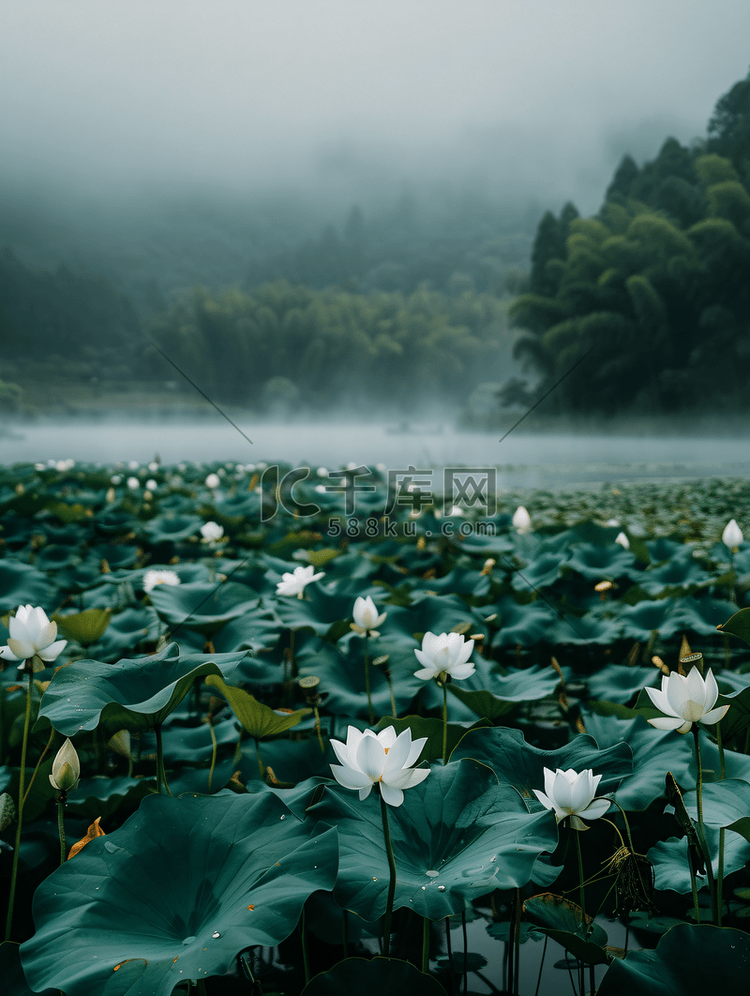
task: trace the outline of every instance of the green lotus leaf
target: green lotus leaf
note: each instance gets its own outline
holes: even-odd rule
[[[672,616],[672,620],[680,625],[680,629],[704,636],[714,636],[719,625],[732,610],[733,604],[729,601],[707,597],[687,597],[679,600]]]
[[[632,772],[624,776],[617,790],[615,798],[625,809],[639,811],[646,809],[654,799],[664,796],[665,773],[670,770],[677,782],[682,785],[695,783],[695,766],[692,739],[677,734],[672,731],[660,731],[649,725],[641,715],[622,720],[586,713],[585,718],[586,729],[603,749],[624,743],[632,752]]]
[[[511,584],[514,589],[526,593],[530,588],[539,589],[551,586],[561,577],[563,564],[567,561],[568,555],[567,551],[560,552],[549,552],[537,557],[519,572],[514,572],[511,579]]]
[[[750,686],[747,686],[734,693],[719,696],[718,704],[729,704],[730,707],[720,722],[721,732],[723,741],[726,746],[735,749],[744,750],[747,730],[750,725]]]
[[[502,596],[494,606],[484,606],[481,611],[485,617],[494,611],[498,617],[494,624],[500,628],[495,642],[501,647],[530,646],[544,639],[551,624],[556,617],[553,609],[544,603],[538,601],[520,605],[510,596]]]
[[[703,803],[703,819],[706,826],[717,828],[725,827],[738,833],[750,843],[750,783],[744,779],[734,778],[727,778],[721,781],[704,783],[702,795]],[[692,819],[697,821],[697,798],[695,792],[683,793],[684,803]]]
[[[298,724],[303,717],[313,711],[309,707],[290,712],[280,713],[261,703],[249,693],[241,689],[228,686],[219,675],[212,673],[206,679],[206,684],[215,689],[227,700],[242,726],[250,735],[257,739],[282,733]]]
[[[19,946],[16,942],[7,941],[0,944],[0,976],[3,986],[3,996],[35,996],[25,979],[19,956]],[[45,989],[40,996],[59,996],[59,989]]]
[[[304,598],[277,596],[275,606],[278,616],[287,628],[295,630],[307,628],[311,629],[320,636],[324,636],[334,623],[351,617],[353,601],[349,596],[326,590],[318,583],[306,586]],[[289,564],[285,569],[289,572]]]
[[[671,837],[667,840],[659,842],[648,850],[647,856],[654,868],[654,883],[657,890],[670,890],[682,895],[690,893],[692,889],[688,860],[688,837]],[[725,834],[724,861],[724,876],[744,868],[750,858],[750,843],[737,834]],[[718,876],[719,844],[720,830],[706,825],[705,830],[706,842],[711,859],[714,876]],[[708,883],[707,877],[699,872],[696,876],[699,889]]]
[[[75,640],[83,646],[87,646],[100,640],[109,624],[112,613],[110,609],[88,609],[81,612],[62,616],[58,614],[53,615],[52,619],[57,622],[59,629],[65,637]]]
[[[677,600],[673,598],[665,598],[657,601],[649,602],[642,601],[635,605],[623,605],[620,615],[622,623],[622,633],[624,637],[642,642],[648,642],[653,631],[657,631],[663,639],[667,639],[682,629],[682,622],[674,617],[674,611]]]
[[[738,980],[747,979],[750,972],[750,938],[747,933],[733,928],[720,928],[709,925],[678,924],[667,931],[653,950],[638,950],[629,952],[625,958],[614,960],[597,990],[597,996],[693,996],[697,993],[724,992],[737,992]]]
[[[553,645],[563,644],[585,646],[591,644],[607,645],[619,639],[621,635],[622,625],[615,612],[606,617],[596,612],[590,612],[581,617],[569,614],[558,616],[546,632],[545,639]]]
[[[121,807],[134,810],[142,798],[156,791],[156,783],[154,779],[122,776],[113,777],[98,775],[81,779],[74,791],[70,792],[67,797],[68,810],[92,822],[100,815],[105,821]]]
[[[162,723],[188,693],[196,680],[207,675],[221,676],[220,664],[231,665],[246,654],[216,655],[180,654],[178,645],[172,643],[159,653],[148,657],[121,660],[115,664],[106,664],[93,660],[78,661],[57,670],[42,699],[37,727],[53,727],[65,736],[72,737],[80,730],[92,730],[103,724],[111,733],[125,728],[132,732],[150,729]]]
[[[547,893],[532,897],[524,902],[523,908],[528,917],[537,925],[537,929],[559,943],[575,957],[588,964],[608,964],[609,957],[605,949],[608,938],[603,928],[584,915],[581,907],[557,895]]]
[[[477,715],[493,720],[511,712],[517,702],[539,700],[552,693],[559,682],[559,675],[551,667],[542,669],[535,665],[525,670],[515,670],[503,675],[493,672],[488,663],[478,658],[475,662],[475,673],[466,679],[448,684],[448,690]]]
[[[575,548],[566,564],[566,569],[574,571],[590,581],[613,580],[624,576],[631,578],[641,573],[636,567],[636,558],[630,550],[623,549],[620,545],[610,541],[608,545],[592,543],[581,543]]]
[[[592,736],[580,735],[559,749],[551,751],[539,749],[526,742],[520,730],[497,727],[468,731],[451,756],[451,762],[463,758],[472,758],[491,767],[501,781],[514,787],[533,812],[542,808],[532,789],[544,790],[544,767],[551,770],[572,768],[579,772],[588,768],[603,776],[597,790],[598,797],[613,793],[622,779],[631,773],[633,764],[631,748],[625,743],[619,743],[601,750]]]
[[[397,874],[394,908],[406,907],[434,921],[464,910],[465,901],[498,889],[521,887],[531,879],[541,853],[555,850],[558,832],[552,812],[529,814],[520,798],[507,791],[487,767],[468,760],[434,768],[422,783],[405,791],[403,805],[387,809]],[[340,869],[334,895],[338,904],[371,922],[384,915],[390,874],[384,844],[380,798],[374,793],[361,802],[357,793],[332,785],[309,813],[338,826],[340,843]]]
[[[144,643],[156,644],[159,636],[160,622],[155,610],[152,606],[140,606],[136,608],[127,608],[111,617],[109,624],[99,641],[94,652],[101,658],[110,659],[126,652],[135,650]]]
[[[161,584],[150,590],[149,596],[154,607],[161,617],[172,627],[178,626],[198,630],[207,636],[215,632],[228,621],[256,608],[259,600],[255,592],[245,586],[231,581],[218,584],[200,583],[173,585]]]
[[[639,579],[640,586],[651,596],[659,595],[667,589],[675,589],[675,593],[704,585],[712,581],[711,575],[706,572],[692,555],[692,548],[684,549],[671,557],[668,561],[660,566],[648,568]]]
[[[81,563],[82,558],[77,548],[67,545],[47,544],[37,554],[35,560],[36,567],[44,572],[60,571],[66,568],[76,567]]]
[[[57,599],[54,587],[43,573],[30,565],[5,559],[0,561],[0,612],[6,613],[15,609],[20,605],[29,604],[36,606],[55,606]]]
[[[332,889],[337,873],[337,836],[335,828],[298,821],[274,795],[231,795],[186,797],[151,796],[143,801],[138,812],[111,834],[94,839],[72,860],[57,869],[40,886],[34,898],[35,935],[21,946],[21,961],[31,987],[62,986],[67,996],[90,996],[108,982],[110,996],[170,996],[175,985],[225,972],[240,950],[250,945],[277,945],[295,928],[305,899],[314,891]],[[138,977],[119,980],[119,966],[146,960],[145,970]]]
[[[214,645],[217,652],[230,652],[249,649],[256,654],[274,646],[278,642],[282,627],[280,622],[269,608],[258,607],[247,611],[226,623],[214,638]]]
[[[716,626],[720,631],[737,637],[750,645],[750,608],[745,608],[734,613],[725,623]]]
[[[613,702],[624,703],[628,701],[637,693],[645,687],[656,687],[661,673],[654,667],[630,667],[617,664],[609,664],[585,679],[588,686],[589,694],[596,700],[601,699]]]
[[[194,515],[178,515],[166,513],[155,517],[141,526],[141,530],[146,534],[152,544],[182,540],[186,539],[198,533],[203,522],[200,516]]]
[[[377,956],[371,959],[351,957],[339,962],[330,970],[314,977],[302,991],[302,996],[349,996],[353,993],[377,992],[379,996],[401,996],[409,991],[414,996],[445,996],[445,989],[435,978],[420,971],[412,964],[402,960]]]

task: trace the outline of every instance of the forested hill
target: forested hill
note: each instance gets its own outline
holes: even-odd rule
[[[517,342],[515,354],[543,377],[538,393],[565,377],[550,400],[561,412],[642,413],[738,410],[750,405],[750,75],[721,97],[708,124],[707,137],[687,147],[668,137],[656,158],[640,167],[627,155],[618,166],[598,214],[582,219],[571,203],[557,216],[548,211],[540,221],[533,249],[529,292],[516,299],[510,313],[525,333]],[[517,381],[506,390],[517,399],[524,393]]]

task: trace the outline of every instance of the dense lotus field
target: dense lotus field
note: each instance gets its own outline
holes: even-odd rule
[[[0,766],[0,867],[6,941],[0,947],[3,995],[166,996],[176,991],[206,994],[533,993],[539,968],[540,993],[681,994],[734,988],[750,969],[750,548],[738,528],[750,526],[750,489],[745,481],[622,484],[584,492],[500,494],[492,516],[471,502],[390,500],[387,475],[298,475],[291,491],[269,487],[265,466],[98,467],[67,462],[0,469]]]

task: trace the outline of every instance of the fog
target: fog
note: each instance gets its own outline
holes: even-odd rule
[[[686,143],[702,134],[716,98],[747,71],[750,9],[742,0],[720,0],[705,8],[676,1],[539,0],[528,4],[490,0],[357,4],[344,0],[292,2],[48,2],[4,4],[0,37],[2,169],[5,198],[92,227],[116,206],[209,193],[253,200],[303,196],[336,222],[353,201],[372,202],[410,182],[428,190],[472,187],[506,200],[530,199],[541,208],[573,199],[583,213],[596,210],[613,167],[626,151],[640,160],[655,153],[667,133]]]
[[[246,291],[281,276],[304,283],[292,264],[307,244],[307,265],[322,257],[326,230],[344,233],[355,205],[365,213],[372,260],[350,283],[354,293],[404,291],[430,285],[458,301],[464,277],[477,293],[510,299],[509,272],[528,270],[532,239],[542,213],[573,201],[583,216],[598,210],[616,165],[627,152],[640,164],[655,156],[668,135],[687,145],[702,137],[717,98],[747,73],[750,6],[743,0],[723,0],[687,11],[681,0],[538,0],[532,3],[496,0],[353,3],[349,0],[175,2],[143,0],[33,0],[5,4],[0,12],[0,252],[14,264],[52,271],[62,264],[103,276],[121,293],[142,326],[199,284],[217,292],[236,285]],[[91,394],[102,409],[128,366],[144,358],[140,329],[123,308],[110,339],[100,335],[94,308],[60,377],[92,389],[84,400],[43,405],[60,392],[51,384],[67,342],[39,345],[31,367],[27,355],[0,356],[0,381],[22,384],[26,415],[87,412]],[[520,370],[511,357],[514,333],[504,315],[484,324],[499,332],[494,366],[476,355],[461,399],[468,403],[475,386],[493,390]],[[457,397],[420,416],[403,405],[404,389],[383,423],[397,426],[399,417],[452,431]],[[65,270],[50,293],[51,309],[74,311],[95,288],[74,281]],[[439,270],[441,246],[448,245],[439,279],[416,271],[396,279],[387,268],[411,252]],[[204,378],[200,357],[188,370],[211,396],[263,414],[258,398],[225,394]],[[444,437],[431,448],[414,441],[413,459],[456,460]],[[146,369],[138,372],[150,391],[164,391],[176,375],[172,368]],[[330,461],[326,453],[308,457],[304,444],[287,450],[281,436],[278,459]],[[313,287],[348,286],[345,278],[321,275]],[[441,399],[441,389],[425,375],[422,393]],[[288,372],[264,368],[261,386]],[[25,308],[38,291],[28,271]],[[354,376],[344,397],[353,397],[361,381]],[[313,396],[309,411],[324,411]],[[110,315],[121,306],[109,296]]]

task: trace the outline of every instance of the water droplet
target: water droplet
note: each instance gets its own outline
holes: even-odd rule
[[[424,886],[422,886],[421,889],[422,891],[426,891],[426,887]]]
[[[285,819],[285,815],[281,815],[280,818],[280,820],[284,820]]]
[[[319,866],[315,865],[313,867],[314,869],[318,869],[316,868]]]
[[[123,849],[114,843],[108,840],[104,844],[105,849],[110,853],[114,854],[123,851]]]
[[[433,878],[438,877],[439,873],[438,871],[430,869],[425,872],[425,873],[428,877]]]
[[[192,944],[196,939],[195,935],[190,935],[192,936],[187,937],[182,941],[182,945],[185,946]]]
[[[493,855],[490,860],[492,861],[490,862],[496,862],[497,856],[495,855]]]
[[[377,881],[377,877],[373,877],[372,879],[374,883],[375,882]]]
[[[219,931],[215,931],[211,934],[214,939],[222,937]]]
[[[438,891],[440,892],[444,892],[446,891],[446,887],[443,885],[439,885],[438,887]]]

